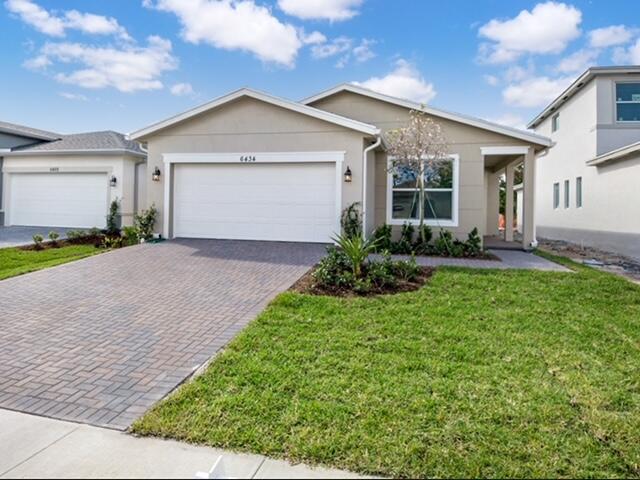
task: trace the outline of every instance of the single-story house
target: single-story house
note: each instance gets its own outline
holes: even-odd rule
[[[381,94],[358,86],[344,84],[297,103],[249,89],[241,89],[193,109],[132,133],[129,137],[145,145],[148,155],[147,193],[146,207],[154,203],[160,213],[158,232],[168,238],[181,237],[255,240],[327,242],[339,231],[342,209],[355,202],[361,203],[366,234],[383,224],[392,224],[397,231],[404,222],[417,223],[415,203],[415,176],[410,172],[390,171],[384,136],[388,131],[406,125],[412,110],[421,110],[441,124],[451,146],[450,157],[430,183],[428,193],[430,204],[428,225],[447,228],[462,239],[476,227],[482,235],[497,235],[499,212],[499,178],[506,166],[524,162],[524,202],[523,247],[535,245],[534,203],[536,154],[552,145],[546,137]]]
[[[146,154],[137,142],[126,139],[123,134],[110,131],[63,135],[11,124],[0,121],[0,225],[11,226],[37,226],[83,228],[104,228],[110,202],[119,200],[122,225],[131,225],[140,199],[146,196],[144,191],[146,174]]]

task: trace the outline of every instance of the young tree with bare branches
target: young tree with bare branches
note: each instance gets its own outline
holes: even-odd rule
[[[425,177],[428,172],[436,170],[437,165],[449,158],[449,145],[440,124],[436,122],[425,113],[421,111],[413,110],[410,114],[410,119],[407,126],[390,131],[386,134],[387,151],[391,161],[391,170],[395,173],[399,167],[407,167],[416,174],[416,187],[419,197],[418,209],[419,223],[419,230],[422,242],[426,241],[424,229],[426,195],[425,190]]]

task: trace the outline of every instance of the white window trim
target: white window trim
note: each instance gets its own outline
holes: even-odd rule
[[[640,120],[619,120],[618,111],[618,104],[640,104],[640,102],[636,101],[618,101],[617,96],[617,86],[620,84],[640,84],[640,82],[636,80],[634,81],[630,80],[628,81],[618,81],[614,82],[614,90],[613,94],[614,102],[615,124],[628,124],[635,125],[640,124]]]
[[[448,191],[452,190],[452,210],[453,218],[450,220],[441,220],[425,219],[425,225],[437,227],[459,227],[459,158],[459,154],[451,154],[448,156],[453,162],[453,189],[425,189],[425,191]],[[418,219],[393,219],[393,175],[391,171],[393,164],[394,157],[388,157],[387,169],[386,214],[386,223],[389,225],[400,226],[406,223],[417,226],[420,223]],[[406,189],[410,191],[416,189]]]
[[[173,164],[245,164],[250,168],[251,164],[322,163],[335,163],[336,196],[335,201],[335,222],[334,229],[336,233],[341,231],[343,169],[346,151],[327,151],[325,152],[248,152],[226,153],[171,153],[162,155],[164,165],[163,208],[163,237],[169,239],[174,238],[173,185]],[[242,162],[243,158],[251,158],[250,162]]]

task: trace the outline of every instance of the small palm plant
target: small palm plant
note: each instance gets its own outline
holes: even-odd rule
[[[362,235],[351,237],[344,235],[339,235],[333,238],[334,241],[347,257],[352,268],[352,272],[355,278],[361,278],[362,274],[362,269],[369,256],[376,251],[376,240],[365,240]]]

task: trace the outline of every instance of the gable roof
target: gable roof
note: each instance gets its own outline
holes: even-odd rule
[[[136,140],[166,128],[174,125],[243,97],[251,98],[289,110],[322,120],[370,135],[379,135],[380,131],[377,127],[305,105],[261,92],[247,88],[243,88],[182,113],[129,134],[129,138]]]
[[[551,139],[531,132],[528,132],[498,124],[474,117],[451,112],[422,105],[416,102],[387,95],[353,84],[345,83],[305,99],[300,102],[307,105],[341,92],[350,92],[393,104],[413,110],[422,111],[430,115],[450,120],[515,138],[547,147],[552,145]]]
[[[39,140],[51,141],[59,139],[62,135],[55,133],[7,122],[0,121],[0,132]]]
[[[544,119],[557,110],[572,97],[583,87],[593,79],[598,76],[610,74],[640,74],[640,66],[611,66],[607,67],[592,67],[588,69],[581,75],[527,125],[528,128],[536,128]]]
[[[587,166],[598,166],[607,163],[625,159],[633,154],[640,153],[640,142],[636,142],[611,151],[600,155],[591,160],[587,161]]]
[[[63,135],[60,139],[35,145],[15,148],[12,152],[3,153],[4,156],[25,156],[38,153],[65,154],[77,154],[81,153],[88,154],[129,154],[142,157],[146,157],[146,152],[144,152],[138,143],[128,139],[123,134],[112,131],[103,131],[101,132],[92,132],[68,135]]]

